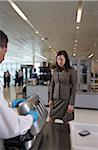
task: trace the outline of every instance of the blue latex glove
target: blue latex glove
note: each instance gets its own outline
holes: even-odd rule
[[[25,98],[21,98],[19,99],[14,99],[12,102],[12,108],[18,107],[19,103],[26,101],[26,99]]]
[[[36,111],[30,110],[32,111],[30,111],[26,114],[29,114],[33,116],[33,122],[37,121],[38,119],[38,112]]]

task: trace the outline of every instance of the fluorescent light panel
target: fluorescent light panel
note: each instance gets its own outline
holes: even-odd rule
[[[77,12],[77,17],[76,22],[79,23],[81,22],[82,13],[82,9],[79,8]]]
[[[21,16],[23,20],[27,21],[28,19],[27,18],[17,5],[11,0],[8,0],[11,5],[17,13]]]
[[[79,4],[76,15],[76,22],[79,23],[81,22],[82,15],[83,9],[83,1],[81,1],[83,0],[79,1]]]
[[[36,29],[31,23],[28,19],[20,9],[12,0],[8,0],[8,1],[16,12],[21,16],[19,17],[23,17],[21,18],[26,21],[31,27],[32,28],[35,30],[36,34],[38,34],[40,32],[36,30]],[[46,59],[48,58],[42,57],[44,56],[39,55],[41,58]],[[44,39],[42,36],[41,40],[43,41]]]
[[[88,57],[89,59],[95,55],[93,54],[92,52]]]

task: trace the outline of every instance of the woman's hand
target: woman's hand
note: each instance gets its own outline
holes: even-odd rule
[[[71,106],[69,103],[68,107],[67,112],[73,112],[74,108],[72,104]]]
[[[49,106],[50,108],[53,107],[53,101],[51,100],[49,100]]]

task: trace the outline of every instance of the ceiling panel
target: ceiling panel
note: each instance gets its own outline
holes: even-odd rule
[[[21,19],[19,15],[15,12],[7,1],[5,2],[0,1],[0,28],[2,29],[8,34],[10,43],[9,44],[9,51],[7,55],[10,56],[14,56],[19,57],[19,56],[21,52],[21,57],[26,55],[30,57],[32,57],[32,50],[34,50],[41,55],[45,56],[49,59],[53,59],[56,57],[55,56],[52,51],[48,48],[49,44],[57,51],[62,49],[66,49],[68,52],[70,56],[72,56],[75,38],[78,38],[77,55],[78,57],[82,57],[82,56],[86,57],[92,52],[94,52],[94,59],[98,59],[98,5],[98,1],[84,1],[84,3],[82,21],[79,26],[80,27],[79,31],[76,31],[75,27],[76,27],[75,19],[76,11],[78,5],[78,1],[16,1],[16,3],[19,7],[26,15],[31,23],[38,29],[44,38],[49,38],[43,42],[40,40],[39,36],[35,34],[34,30],[24,21]]]

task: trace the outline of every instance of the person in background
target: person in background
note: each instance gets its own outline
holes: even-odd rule
[[[21,82],[22,87],[24,83],[24,80],[23,69],[21,69],[22,73]]]
[[[13,109],[8,106],[8,104],[3,95],[3,88],[1,82],[0,83],[0,139],[7,139],[17,137],[17,136],[26,134],[31,127],[34,121],[34,118],[39,119],[36,117],[34,117],[38,114],[35,114],[35,115],[31,113],[25,116],[21,115],[20,115],[13,110]],[[4,59],[7,51],[8,38],[7,36],[4,32],[0,30],[0,62],[1,64]]]
[[[4,88],[6,88],[6,73],[5,71],[3,76],[4,84]]]
[[[8,70],[6,73],[6,78],[7,86],[10,87],[10,84],[11,76]]]
[[[38,76],[36,72],[36,68],[34,68],[34,71],[32,75],[32,78],[37,79],[38,79]]]
[[[50,89],[50,98],[49,102],[50,110],[50,121],[54,121],[56,119],[62,119],[62,121],[64,117],[66,113],[67,112],[72,112],[74,109],[75,95],[76,89],[77,77],[77,73],[75,69],[70,66],[70,64],[67,52],[65,51],[60,51],[57,53],[56,60],[56,67],[53,71],[52,79]]]
[[[19,69],[18,76],[18,86],[23,86],[23,73],[22,68],[20,71]]]
[[[18,71],[16,71],[15,74],[15,85],[13,86],[16,86],[18,82]]]

